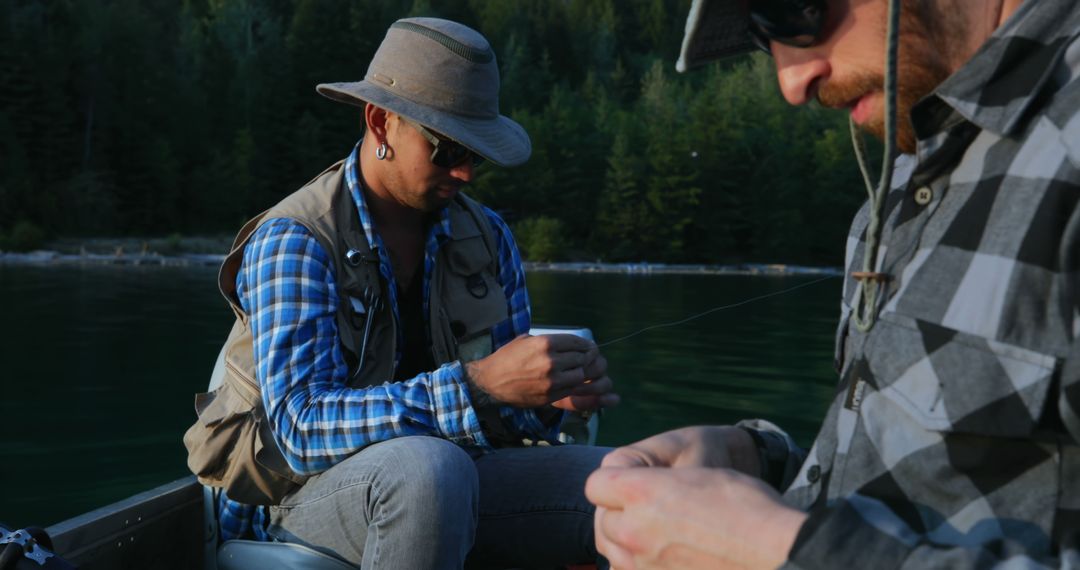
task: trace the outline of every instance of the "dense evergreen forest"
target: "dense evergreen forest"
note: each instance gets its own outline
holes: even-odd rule
[[[460,21],[481,31],[494,46],[502,73],[501,111],[521,123],[532,136],[534,152],[529,164],[509,171],[485,164],[469,193],[504,214],[529,259],[727,263],[757,261],[839,265],[849,218],[864,197],[843,114],[818,108],[790,108],[780,96],[770,62],[763,54],[734,59],[685,76],[673,71],[690,0],[0,0],[0,249],[30,248],[54,237],[232,234],[246,218],[271,205],[349,151],[361,132],[359,109],[330,102],[314,92],[316,83],[359,80],[390,23],[404,16],[438,16]]]

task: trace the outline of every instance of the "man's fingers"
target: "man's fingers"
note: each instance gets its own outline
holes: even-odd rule
[[[576,396],[583,395],[601,395],[613,391],[613,381],[607,376],[602,377],[592,380],[574,387],[571,394]]]
[[[603,376],[607,373],[607,360],[597,351],[591,360],[584,366],[584,370],[587,377],[592,378],[596,378]]]
[[[553,401],[551,405],[556,408],[571,411],[588,411],[596,409],[598,404],[595,400],[598,398],[594,396],[579,396],[575,397],[567,396]]]
[[[614,393],[608,393],[600,395],[595,395],[581,396],[573,395],[557,399],[551,405],[561,409],[573,411],[592,411],[601,408],[611,408],[616,406],[620,403],[621,399],[619,395]]]
[[[588,361],[585,352],[570,351],[552,354],[551,359],[552,372],[563,372],[577,369],[582,371],[584,377],[584,369]]]
[[[592,341],[575,335],[567,334],[543,335],[548,341],[549,351],[553,353],[568,352],[575,352],[586,353],[596,348],[596,344]]]
[[[618,520],[621,516],[621,512],[613,511],[598,507],[595,514],[594,531],[597,550],[605,556],[613,569],[621,570],[626,569],[631,570],[636,568],[632,554],[617,543],[614,537],[609,537],[609,532],[617,532]],[[611,524],[614,519],[616,524]]]
[[[584,352],[571,351],[552,354],[552,371],[572,371],[579,368],[583,376],[592,379],[598,378],[607,374],[607,360],[596,350]]]
[[[621,397],[618,393],[610,392],[609,393],[603,394],[598,397],[599,403],[599,407],[604,408],[612,408],[618,406],[621,402]]]
[[[656,488],[664,484],[660,475],[669,470],[615,468],[603,467],[593,472],[587,480],[585,492],[587,497],[593,504],[611,509],[623,509],[630,504],[647,500],[655,494]]]
[[[585,375],[582,368],[578,367],[560,371],[553,371],[549,376],[550,388],[549,392],[553,394],[559,394],[560,398],[570,395],[581,385],[585,383],[588,379]]]
[[[619,476],[634,470],[618,468],[601,468],[591,473],[586,482],[585,493],[588,500],[598,507],[609,509],[621,510],[625,505],[625,497],[616,487]]]
[[[635,449],[627,447],[622,447],[614,450],[606,455],[601,462],[601,467],[622,467],[626,468],[639,467],[649,467],[653,465],[648,456]]]
[[[588,366],[579,359],[571,356],[578,353],[569,353],[553,360],[552,373],[553,384],[558,387],[565,387],[582,383],[588,381],[595,383],[606,379],[609,384],[611,379],[606,376],[606,361]]]

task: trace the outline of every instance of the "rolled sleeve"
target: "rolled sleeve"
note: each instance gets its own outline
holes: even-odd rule
[[[808,453],[796,444],[790,436],[775,424],[762,419],[742,420],[735,425],[749,432],[758,450],[761,469],[760,478],[774,488],[781,491],[787,488],[795,478]]]

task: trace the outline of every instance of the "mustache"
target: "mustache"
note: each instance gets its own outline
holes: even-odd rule
[[[822,105],[829,108],[843,108],[866,94],[883,88],[884,78],[876,74],[861,73],[844,79],[827,81],[818,89],[817,98]]]

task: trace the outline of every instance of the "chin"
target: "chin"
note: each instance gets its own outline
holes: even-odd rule
[[[913,126],[910,121],[910,108],[905,110],[900,110],[897,115],[896,142],[896,147],[901,153],[910,154],[914,154],[917,147],[917,143]],[[884,119],[883,112],[876,115],[864,124],[859,126],[862,130],[870,134],[879,140],[884,141],[885,137]]]
[[[417,208],[428,213],[436,212],[444,208],[452,201],[452,197],[435,196],[427,199]]]
[[[905,154],[914,154],[917,149],[917,143],[912,129],[908,128],[909,129],[898,129],[896,144],[899,151]]]

